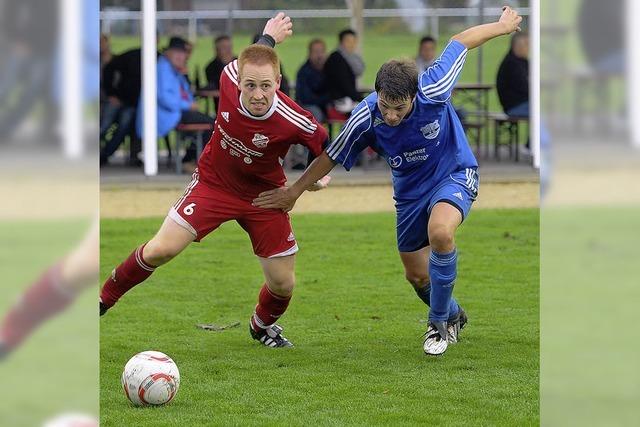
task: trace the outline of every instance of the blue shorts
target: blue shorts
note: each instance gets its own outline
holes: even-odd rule
[[[400,252],[413,252],[429,245],[427,229],[430,213],[434,205],[439,202],[446,202],[457,208],[461,213],[463,221],[467,216],[477,196],[479,179],[475,169],[468,168],[449,175],[450,176],[440,182],[422,198],[415,200],[396,202],[397,224],[397,244]]]

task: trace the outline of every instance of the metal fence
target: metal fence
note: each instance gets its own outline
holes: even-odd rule
[[[467,23],[475,23],[479,21],[489,21],[500,15],[502,8],[494,7],[487,8],[473,7],[465,8],[424,8],[410,9],[406,8],[386,9],[364,9],[362,15],[364,19],[371,18],[392,18],[406,20],[424,20],[429,33],[434,34],[440,34],[440,21],[444,18],[466,18]],[[200,35],[209,35],[202,23],[215,20],[224,22],[223,32],[229,34],[233,33],[235,26],[234,22],[241,20],[265,20],[274,16],[275,10],[250,10],[228,9],[227,10],[191,11],[156,11],[156,19],[161,30],[164,22],[181,21],[185,24],[187,37],[193,40]],[[105,10],[100,12],[101,28],[103,33],[111,34],[115,23],[128,21],[133,24],[132,32],[137,32],[136,28],[141,22],[142,12],[138,11],[118,10]],[[336,19],[351,19],[354,15],[350,9],[305,9],[303,10],[285,10],[287,14],[293,18]],[[531,13],[528,7],[518,8],[518,12],[525,17]]]

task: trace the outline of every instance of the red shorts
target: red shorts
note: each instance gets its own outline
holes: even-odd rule
[[[199,175],[197,171],[193,175],[193,179],[187,187],[183,196],[179,198],[169,212],[168,216],[180,225],[195,235],[195,241],[199,241],[226,221],[236,220],[243,229],[249,234],[255,255],[265,258],[270,258],[291,255],[297,252],[298,248],[292,229],[289,215],[279,210],[258,208],[230,193],[210,187],[199,181]]]

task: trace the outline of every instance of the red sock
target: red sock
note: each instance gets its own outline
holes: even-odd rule
[[[251,319],[251,323],[254,329],[255,330],[264,329],[278,321],[278,318],[286,311],[292,296],[284,297],[273,294],[268,288],[266,284],[264,284],[259,294],[259,301],[256,307],[256,310]]]
[[[32,331],[46,320],[64,309],[74,300],[75,296],[72,292],[63,288],[61,282],[61,275],[62,261],[49,268],[33,285],[26,290],[17,304],[12,307],[5,317],[0,328],[0,339],[7,349],[13,349],[25,339]]]
[[[101,291],[100,300],[108,307],[113,306],[119,299],[123,295],[133,287],[147,279],[153,272],[155,268],[144,261],[142,257],[143,250],[146,245],[146,243],[132,252],[127,259],[114,269],[111,275],[105,282]]]

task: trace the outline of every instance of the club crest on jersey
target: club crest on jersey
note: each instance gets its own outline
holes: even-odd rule
[[[229,122],[229,112],[225,112],[227,111],[221,113],[222,116],[226,122]]]
[[[440,128],[440,126],[438,122],[438,120],[433,121],[435,122],[429,123],[421,128],[420,129],[423,135],[426,139],[434,139],[438,136]]]
[[[259,133],[255,133],[252,142],[256,147],[261,148],[265,148],[269,142],[269,138]]]
[[[393,168],[395,168],[399,167],[402,163],[402,157],[400,156],[396,156],[392,158],[389,158],[388,161],[389,165]]]

